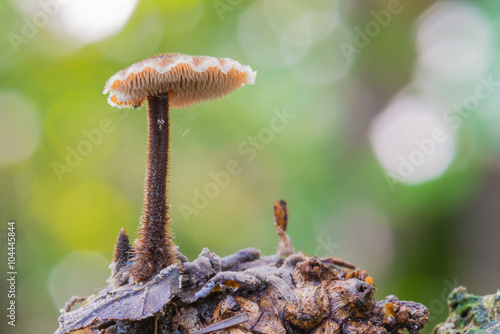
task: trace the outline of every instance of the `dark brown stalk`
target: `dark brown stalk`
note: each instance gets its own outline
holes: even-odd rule
[[[172,233],[167,225],[169,220],[168,215],[167,192],[168,157],[169,149],[169,105],[168,92],[154,96],[148,96],[148,118],[149,140],[146,173],[144,206],[139,239],[134,245],[135,257],[131,272],[136,281],[145,281],[176,261],[173,249]]]

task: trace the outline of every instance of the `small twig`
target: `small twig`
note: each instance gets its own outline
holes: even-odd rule
[[[65,305],[63,309],[66,312],[70,312],[72,307],[77,303],[80,302],[84,302],[87,298],[88,297],[84,297],[72,296],[70,300],[69,301],[65,303]]]
[[[257,290],[260,286],[261,280],[252,275],[245,272],[232,272],[229,271],[225,272],[220,272],[217,274],[206,283],[205,286],[195,293],[194,300],[196,301],[201,298],[205,298],[211,293],[213,288],[222,283],[226,281],[234,281],[238,283],[247,289],[253,291]]]
[[[194,333],[192,334],[205,334],[214,332],[220,330],[224,329],[247,322],[249,318],[248,314],[245,312],[224,320],[216,324],[211,325],[205,328]]]
[[[326,265],[338,265],[347,268],[352,269],[356,269],[356,265],[353,264],[346,260],[339,257],[332,256],[330,257],[321,259],[322,262]]]

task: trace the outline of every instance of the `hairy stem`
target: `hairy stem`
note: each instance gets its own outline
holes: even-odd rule
[[[138,281],[144,281],[150,278],[169,265],[175,262],[176,258],[173,249],[172,233],[167,225],[169,220],[168,215],[167,192],[168,161],[169,147],[169,105],[168,92],[155,96],[148,96],[148,119],[149,139],[145,188],[144,206],[141,226],[140,237],[134,245],[136,257],[132,266],[131,274]]]

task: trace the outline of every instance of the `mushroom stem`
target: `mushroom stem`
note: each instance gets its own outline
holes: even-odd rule
[[[172,233],[167,225],[169,218],[167,218],[168,209],[167,196],[168,159],[169,147],[169,103],[168,92],[148,97],[148,120],[149,140],[146,173],[144,206],[139,240],[134,244],[135,258],[132,266],[131,275],[138,281],[145,281],[176,261],[173,249]]]

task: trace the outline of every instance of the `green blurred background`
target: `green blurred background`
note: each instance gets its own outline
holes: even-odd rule
[[[59,310],[72,295],[91,295],[106,285],[113,245],[121,226],[135,236],[142,207],[146,135],[146,109],[134,110],[109,107],[101,89],[112,74],[141,59],[157,53],[174,52],[234,58],[258,71],[255,86],[245,86],[223,99],[173,111],[169,193],[175,241],[191,260],[205,247],[222,256],[246,247],[258,247],[265,255],[274,253],[277,245],[271,207],[276,200],[286,198],[290,210],[289,234],[297,250],[321,256],[341,256],[368,270],[375,279],[377,300],[389,294],[426,304],[431,312],[431,321],[425,333],[446,317],[446,295],[459,283],[478,295],[492,293],[500,286],[499,216],[500,176],[500,96],[496,79],[500,80],[500,4],[496,1],[402,1],[198,0],[139,1],[135,0],[0,0],[0,160],[0,258],[5,265],[7,221],[17,221],[17,327],[8,326],[4,315],[0,327],[2,333],[50,333],[56,329]],[[218,187],[211,176],[225,170],[228,162],[236,160],[242,170]],[[0,285],[3,314],[7,305],[6,279]],[[284,123],[276,123],[276,114],[289,115]]]

